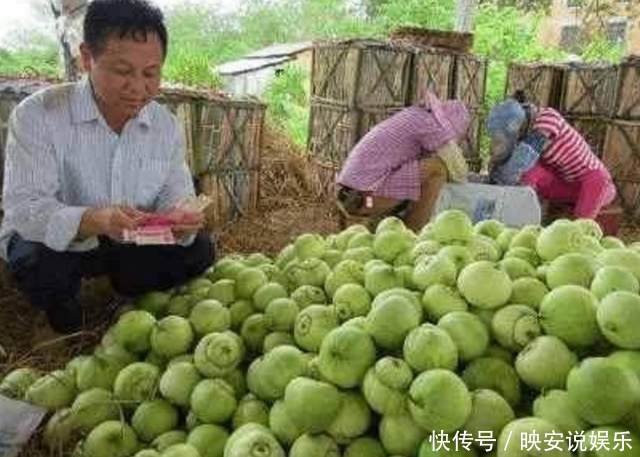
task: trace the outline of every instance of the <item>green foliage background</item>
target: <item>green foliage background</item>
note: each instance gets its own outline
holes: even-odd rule
[[[219,88],[222,80],[210,70],[214,66],[275,42],[290,42],[324,38],[366,37],[384,39],[394,27],[408,25],[452,30],[454,24],[456,0],[363,0],[357,5],[351,0],[244,0],[240,9],[234,15],[222,15],[209,6],[187,1],[166,12],[170,38],[169,56],[164,69],[165,80],[195,86]],[[503,96],[508,62],[539,60],[562,60],[567,57],[561,50],[543,45],[538,40],[542,16],[549,6],[549,0],[524,1],[520,0],[483,0],[480,4],[475,21],[475,38],[474,53],[490,59],[486,105],[491,106]],[[272,84],[263,96],[270,105],[269,118],[290,134],[295,143],[305,146],[308,118],[309,72],[294,65],[289,67]],[[58,46],[53,38],[42,33],[27,30],[9,47],[0,47],[0,74],[21,74],[55,76],[58,71]],[[610,44],[603,36],[595,36],[583,50],[582,57],[585,61],[618,61],[624,54],[624,48]]]

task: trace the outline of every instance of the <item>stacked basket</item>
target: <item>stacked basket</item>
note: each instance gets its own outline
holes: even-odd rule
[[[428,88],[442,99],[459,99],[465,102],[471,113],[471,125],[462,145],[469,164],[475,170],[480,169],[479,141],[486,82],[487,62],[467,53],[471,40],[468,35],[418,29],[399,29],[392,34],[390,41],[359,40],[315,42],[313,51],[312,100],[308,147],[316,169],[322,170],[324,189],[330,190],[337,172],[353,146],[375,125],[406,107],[420,102]]]

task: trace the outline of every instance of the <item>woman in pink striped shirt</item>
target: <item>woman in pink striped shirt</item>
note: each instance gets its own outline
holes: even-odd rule
[[[594,153],[582,135],[565,120],[559,112],[551,108],[539,108],[526,103],[520,94],[515,98],[509,99],[493,109],[488,120],[488,126],[492,139],[492,147],[491,178],[493,182],[506,185],[530,185],[544,200],[573,204],[573,217],[578,218],[596,219],[602,208],[612,203],[616,196],[616,188],[606,167]]]

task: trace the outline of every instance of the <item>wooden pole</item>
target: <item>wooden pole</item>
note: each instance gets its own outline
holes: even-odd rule
[[[61,52],[62,64],[64,68],[64,76],[66,80],[73,81],[80,78],[82,71],[80,61],[80,54],[79,47],[82,40],[82,23],[88,0],[49,0],[50,9],[56,22],[56,28],[61,48]]]
[[[457,5],[457,14],[456,21],[455,30],[459,32],[470,32],[473,28],[473,23],[478,4],[478,0],[458,0]]]

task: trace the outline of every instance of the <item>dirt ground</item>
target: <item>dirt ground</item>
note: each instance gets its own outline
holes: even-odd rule
[[[231,224],[216,234],[219,240],[220,254],[261,252],[273,257],[298,234],[311,232],[325,235],[339,231],[337,215],[330,198],[319,192],[320,185],[316,176],[309,173],[308,165],[297,150],[273,131],[266,131],[264,145],[260,204],[256,211],[237,222]],[[42,327],[43,319],[23,299],[9,288],[0,293],[0,376],[15,367],[28,365],[50,370],[61,367],[73,356],[90,351],[99,341],[107,327],[113,322],[113,311],[108,308],[113,296],[108,283],[101,280],[93,280],[84,285],[84,301],[87,308],[87,321],[86,330],[63,341],[49,340],[34,346],[33,341],[36,331]],[[50,455],[41,444],[37,435],[31,441],[20,457],[30,457]],[[627,241],[640,239],[640,227],[636,225],[626,225],[620,236]]]

